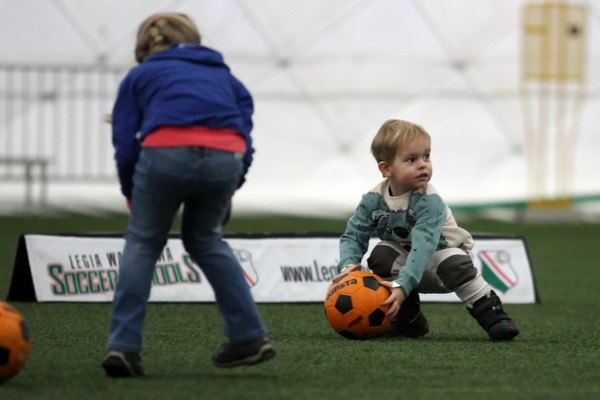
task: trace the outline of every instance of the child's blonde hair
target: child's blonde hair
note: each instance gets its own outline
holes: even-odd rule
[[[201,36],[193,21],[187,15],[179,13],[156,13],[146,18],[140,25],[138,30],[135,51],[135,58],[138,63],[142,63],[151,55],[179,43],[188,43],[200,45],[201,41]]]
[[[430,136],[426,130],[421,126],[410,122],[402,120],[391,119],[384,122],[373,139],[371,146],[371,152],[377,162],[386,162],[391,163],[395,156],[398,148],[408,142],[418,137],[424,136],[431,140]]]

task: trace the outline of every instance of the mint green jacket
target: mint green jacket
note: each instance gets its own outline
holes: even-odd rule
[[[451,247],[461,247],[469,250],[474,246],[471,234],[457,225],[451,211],[432,185],[428,184],[424,190],[415,190],[399,196],[390,196],[388,180],[384,180],[363,196],[353,216],[348,220],[346,229],[340,240],[340,260],[338,264],[338,272],[347,266],[360,263],[368,248],[371,237],[375,235],[381,240],[396,242],[408,251],[407,261],[395,282],[402,287],[407,294],[417,287],[429,262],[435,251]]]

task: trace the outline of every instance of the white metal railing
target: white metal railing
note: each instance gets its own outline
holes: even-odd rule
[[[27,181],[33,179],[32,170],[35,166],[41,166],[41,180],[96,181],[116,179],[109,125],[103,121],[103,116],[111,111],[118,85],[128,67],[53,65],[14,65],[0,64],[0,181],[20,180]]]

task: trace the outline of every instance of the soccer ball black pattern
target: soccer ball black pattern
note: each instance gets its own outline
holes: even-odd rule
[[[390,290],[386,287],[379,284],[383,280],[373,273],[365,271],[353,271],[341,276],[332,283],[328,289],[326,299],[324,304],[326,317],[330,325],[337,333],[349,339],[356,339],[361,340],[370,338],[380,334],[389,326],[389,318],[385,315],[390,307],[381,305],[390,296]]]
[[[0,301],[0,383],[3,383],[11,379],[19,373],[27,361],[30,349],[30,345],[29,330],[25,321],[20,313],[13,307],[7,303]]]

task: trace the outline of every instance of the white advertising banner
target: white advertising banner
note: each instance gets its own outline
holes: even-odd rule
[[[240,262],[256,302],[322,302],[332,277],[336,275],[336,267],[339,257],[339,237],[283,236],[259,236],[255,237],[231,237],[225,238]],[[124,241],[123,237],[41,235],[25,235],[27,254],[36,300],[42,302],[111,302],[118,275],[118,268]],[[476,245],[473,251],[476,266],[505,303],[535,303],[537,299],[535,286],[526,248],[522,239],[509,237],[475,237]],[[185,251],[180,238],[170,238],[156,264],[150,302],[214,302],[214,294],[201,269]],[[459,298],[452,294],[429,294],[421,296],[423,301],[447,302],[457,302]],[[373,238],[369,251],[379,241]],[[365,266],[368,252],[363,261]]]

